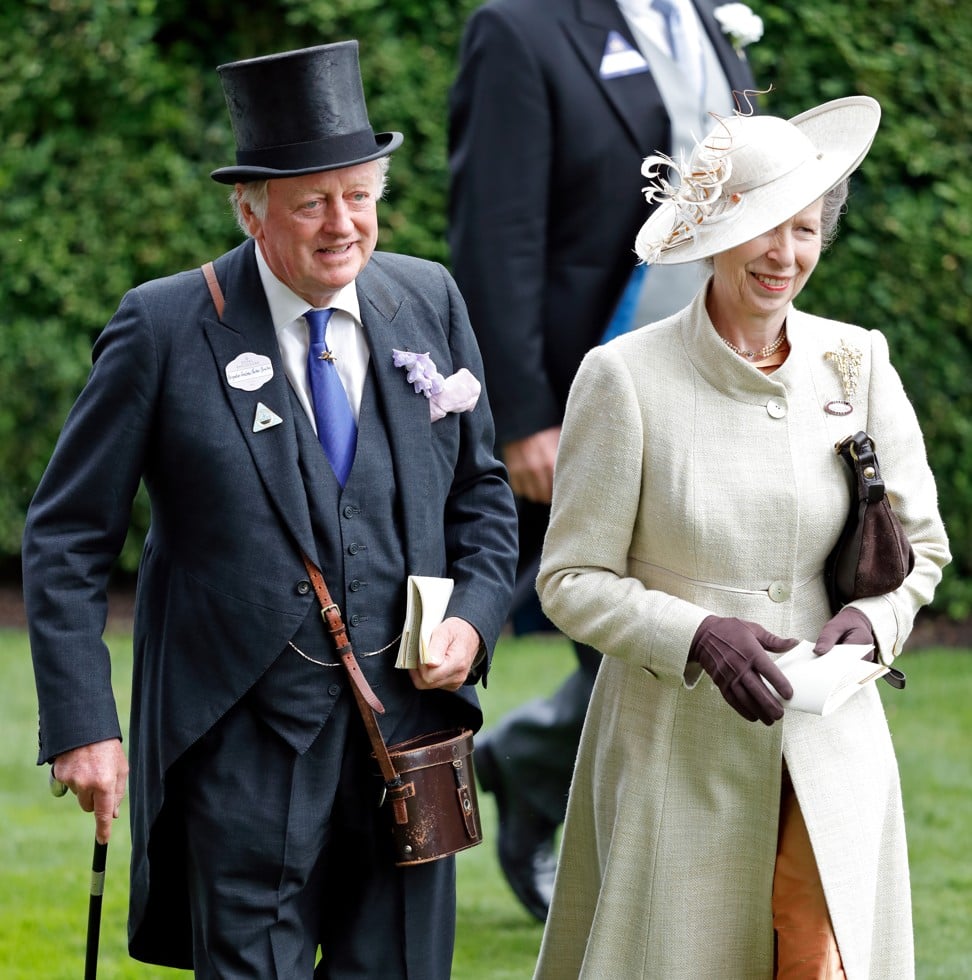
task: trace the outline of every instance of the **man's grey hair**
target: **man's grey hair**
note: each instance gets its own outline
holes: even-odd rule
[[[246,236],[251,237],[245,218],[243,208],[246,204],[261,221],[266,216],[268,204],[268,179],[245,182],[237,194],[236,187],[230,192],[229,199],[238,225]],[[390,156],[383,156],[374,161],[377,185],[376,200],[383,197],[387,184],[387,177],[390,165]]]

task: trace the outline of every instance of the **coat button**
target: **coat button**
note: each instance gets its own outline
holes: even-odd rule
[[[786,583],[779,581],[772,582],[768,589],[769,598],[773,601],[778,603],[787,601],[790,597],[790,590]]]
[[[349,545],[347,550],[350,555],[356,555],[359,551],[361,547],[358,543],[354,542]]]
[[[341,689],[340,685],[336,684],[331,684],[328,688],[328,694],[333,697],[337,697],[341,693]]]
[[[361,587],[361,581],[355,579],[350,582],[349,586],[349,590],[353,592],[358,591]]]
[[[343,516],[346,518],[350,518],[354,516],[358,513],[358,508],[354,506],[349,504],[343,508]]]
[[[353,614],[349,619],[349,624],[352,626],[356,626],[360,624],[360,616],[357,614]]]
[[[771,398],[766,405],[766,409],[771,418],[778,419],[785,417],[787,413],[787,407],[785,402],[776,398]]]
[[[312,587],[310,582],[306,580],[302,580],[297,583],[296,590],[299,595],[306,595],[310,592]]]

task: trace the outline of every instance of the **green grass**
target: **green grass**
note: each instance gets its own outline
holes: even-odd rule
[[[0,852],[0,974],[6,980],[76,980],[82,973],[93,832],[92,818],[78,810],[71,797],[55,801],[47,791],[46,770],[33,766],[36,743],[36,707],[26,637],[21,631],[0,630],[0,816],[4,830]],[[955,980],[972,976],[972,754],[972,652],[937,650],[912,654],[907,658],[908,686],[903,694],[886,689],[885,699],[901,767],[909,831],[919,980]],[[542,930],[518,905],[501,877],[495,857],[495,811],[491,795],[479,797],[487,843],[459,855],[458,932],[453,977],[457,980],[522,980],[531,976]],[[524,699],[552,691],[573,663],[565,642],[548,638],[502,641],[483,700],[488,722]],[[137,963],[126,957],[127,858],[130,845],[126,818],[117,822],[109,851],[99,965],[100,980],[139,980],[189,975]],[[113,634],[108,641],[115,654],[115,682],[123,708],[130,680],[130,636]]]

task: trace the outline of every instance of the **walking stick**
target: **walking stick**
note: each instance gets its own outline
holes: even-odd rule
[[[96,838],[94,845],[91,885],[89,903],[84,980],[95,980],[97,973],[97,964],[99,944],[102,904],[108,843],[99,843]]]
[[[96,837],[94,845],[87,929],[84,980],[96,980],[102,906],[108,843],[99,843]],[[54,776],[52,766],[49,772],[49,787],[52,795],[59,798],[67,794],[67,786]]]

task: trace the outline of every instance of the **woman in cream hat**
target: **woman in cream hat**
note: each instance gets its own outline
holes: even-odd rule
[[[539,978],[746,980],[780,977],[904,980],[914,973],[907,852],[897,766],[879,693],[873,681],[826,715],[783,708],[795,692],[774,661],[802,639],[824,656],[837,644],[866,643],[883,665],[900,655],[918,609],[930,600],[950,555],[919,425],[879,332],[802,313],[793,306],[832,234],[847,194],[847,176],[862,162],[877,129],[881,110],[873,98],[855,97],[828,102],[792,119],[744,115],[718,121],[685,166],[660,157],[645,162],[657,208],[637,237],[636,250],[648,264],[710,259],[712,274],[689,308],[588,353],[571,390],[558,458],[552,513],[537,586],[546,612],[564,633],[605,653],[578,754],[553,902],[536,973]],[[861,429],[875,439],[889,496],[915,551],[914,569],[896,591],[830,611],[823,566],[849,511],[849,486],[834,444]]]

